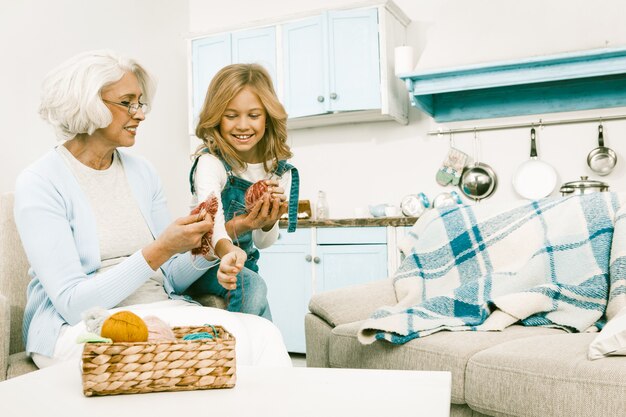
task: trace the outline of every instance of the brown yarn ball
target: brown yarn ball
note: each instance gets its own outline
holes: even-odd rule
[[[106,319],[102,325],[101,336],[104,337],[109,338],[114,342],[146,342],[148,338],[148,329],[145,322],[137,315],[129,311],[120,311],[113,314]]]
[[[253,184],[246,190],[245,195],[245,205],[247,210],[250,211],[250,210],[254,204],[268,192],[269,192],[269,188],[265,180],[260,180]]]

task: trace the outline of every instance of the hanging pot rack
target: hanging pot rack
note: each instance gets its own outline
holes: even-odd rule
[[[600,123],[615,120],[626,120],[626,114],[617,115],[598,117],[577,118],[556,120],[546,120],[540,119],[536,122],[530,122],[480,126],[445,129],[441,128],[436,130],[431,130],[426,133],[429,135],[447,135],[459,133],[475,132],[501,130],[524,128],[541,127],[555,125],[577,124],[586,123]]]

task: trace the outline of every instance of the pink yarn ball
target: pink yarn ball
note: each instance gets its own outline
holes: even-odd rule
[[[148,342],[165,341],[175,341],[176,338],[170,326],[158,317],[154,316],[147,316],[143,318],[143,319],[147,326],[148,330]]]

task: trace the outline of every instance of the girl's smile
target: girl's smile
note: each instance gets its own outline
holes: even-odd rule
[[[264,107],[256,93],[248,87],[244,87],[228,104],[221,119],[219,128],[221,136],[232,146],[233,146],[243,160],[248,163],[257,163],[262,162],[262,156],[258,153],[257,145],[263,138],[265,134],[266,112]]]

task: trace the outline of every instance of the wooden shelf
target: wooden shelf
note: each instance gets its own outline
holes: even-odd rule
[[[399,78],[405,81],[412,105],[432,116],[438,122],[446,122],[534,114],[626,106],[626,48],[605,48],[578,52],[530,58],[523,60],[499,62],[433,71],[400,74]]]

